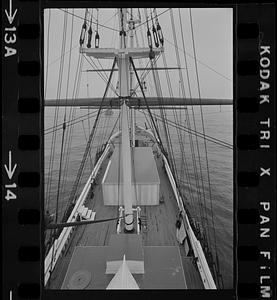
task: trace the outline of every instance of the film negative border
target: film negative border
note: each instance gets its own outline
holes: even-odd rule
[[[2,150],[2,190],[3,226],[3,266],[4,270],[3,299],[38,299],[41,295],[40,274],[41,270],[40,265],[41,249],[40,245],[41,233],[40,222],[41,218],[42,180],[42,168],[43,158],[42,153],[43,135],[41,135],[42,124],[41,111],[42,107],[40,85],[41,68],[40,53],[40,1],[20,1],[10,0],[2,2],[2,31],[3,35],[2,58],[3,66],[2,70],[3,94],[2,107],[3,111]]]
[[[275,44],[274,40],[275,32],[275,15],[271,5],[238,5],[237,42],[237,136],[236,144],[237,148],[237,188],[238,202],[236,215],[238,224],[237,239],[237,294],[239,300],[244,298],[253,299],[261,298],[274,299],[276,292],[274,285],[276,274],[275,268],[276,242],[275,238],[276,230],[276,206],[275,202],[276,194],[275,182],[276,178],[276,168],[275,156],[276,150],[276,141],[273,133],[276,121],[274,113],[276,109],[274,80],[275,76]]]
[[[43,298],[43,273],[41,260],[43,256],[41,245],[42,234],[43,180],[43,129],[41,86],[42,67],[41,56],[41,3],[37,1],[22,1],[10,0],[3,3],[2,16],[2,33],[3,38],[2,55],[3,66],[2,71],[3,84],[2,157],[3,254],[4,282],[3,299],[36,299]],[[237,233],[238,239],[237,257],[238,261],[237,271],[238,275],[236,286],[238,298],[275,298],[274,284],[276,275],[274,260],[276,253],[275,228],[276,194],[275,185],[276,175],[275,162],[276,143],[273,132],[276,125],[274,115],[276,111],[274,82],[275,77],[274,10],[271,5],[243,5],[236,9],[238,15],[237,40],[238,75],[236,84],[238,93],[235,109],[237,110],[237,154],[238,172],[236,177],[238,201],[236,218],[239,224]],[[64,293],[56,293],[58,298],[63,297]]]

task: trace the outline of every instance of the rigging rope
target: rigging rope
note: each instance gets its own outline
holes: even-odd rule
[[[93,12],[93,8],[91,11],[90,24],[88,32],[88,35],[87,48],[91,48],[92,32],[92,22]]]
[[[166,60],[164,52],[162,55],[164,66],[166,70],[165,69],[166,78],[169,92],[171,99],[173,96],[173,92],[171,83],[170,78],[169,72],[167,69],[167,65]],[[174,166],[173,172],[174,170],[175,172],[176,183],[178,190],[179,188],[179,178],[177,169],[176,164],[175,157],[172,144],[171,135],[168,128],[168,131],[170,135],[170,146],[172,150],[172,159]],[[179,141],[180,150],[183,158],[184,155],[183,150],[183,146],[182,139],[180,135],[180,132],[177,127],[176,130]],[[176,110],[177,109],[173,106],[172,105],[172,109],[175,121],[177,119]]]
[[[163,47],[164,44],[164,40],[162,30],[158,20],[158,17],[157,12],[155,7],[153,10],[153,11],[155,19],[157,33],[158,33],[159,41]]]
[[[231,83],[232,81],[232,79],[231,79],[225,75],[219,72],[215,69],[210,66],[197,58],[196,57],[197,62],[210,70],[226,80],[230,81]],[[195,59],[195,57],[189,53],[187,52],[183,53],[193,59]],[[176,47],[171,41],[165,38],[163,39],[168,42],[171,45],[175,47]],[[182,49],[178,48],[178,50],[182,51]]]
[[[179,178],[177,170],[175,164],[176,166],[175,160],[171,139],[169,141],[172,155],[171,153],[172,158],[174,175],[177,187],[181,195],[182,195],[180,188],[180,184],[179,182],[180,178]],[[179,140],[179,142],[182,158],[181,171],[184,166],[184,163],[186,168],[187,163],[186,162],[186,158],[184,154],[183,147],[181,146],[183,143],[183,139],[181,134],[177,127],[176,126],[177,131],[177,135]],[[170,95],[171,98],[173,95],[173,93],[171,85],[170,78],[168,70],[166,70],[166,75],[167,83]],[[171,107],[173,108],[174,119],[178,121],[178,118],[175,107]],[[163,58],[164,66],[167,67],[166,60],[165,61],[165,56],[163,53]],[[165,121],[165,118],[163,118],[163,123],[162,121],[163,125]],[[180,72],[182,70],[179,70],[179,74]],[[188,173],[187,169],[186,172],[187,173]],[[173,30],[175,29],[174,27]],[[179,66],[180,68],[180,63]],[[188,120],[188,115],[187,118]],[[182,177],[182,172],[181,175]],[[193,202],[193,197],[192,200]]]
[[[67,177],[68,168],[68,164],[71,151],[70,147],[72,139],[73,129],[74,122],[73,124],[72,120],[75,116],[76,108],[70,108],[69,117],[69,122],[65,121],[66,124],[70,122],[71,121],[70,128],[66,135],[65,144],[65,165],[63,174],[62,185],[62,194],[64,193],[65,187],[66,186],[65,181]],[[73,88],[73,96],[74,102],[79,92],[79,90],[81,73],[80,71],[82,67],[83,61],[82,63],[82,58],[79,53],[79,55],[77,65],[75,78]],[[70,51],[69,61],[68,78],[67,82],[66,99],[67,99],[68,92],[69,86],[69,78],[71,66],[71,53]],[[72,17],[71,36],[71,40],[70,44],[72,44],[73,31],[74,13],[74,8],[73,10]]]
[[[87,82],[87,96],[88,100],[90,98],[89,91],[88,75],[88,72],[87,74],[87,78],[86,76]],[[88,132],[90,132],[90,118],[87,118],[88,128]],[[91,157],[91,153],[90,153],[91,171],[92,171],[93,166]],[[88,107],[88,115],[90,112],[90,107]]]
[[[102,108],[103,102],[106,96],[110,83],[114,69],[116,62],[116,58],[115,58],[112,66],[112,70],[110,74],[109,80],[107,85],[103,96],[101,102],[100,106],[98,110],[96,118],[91,132],[89,136],[88,142],[84,153],[83,158],[81,162],[80,167],[77,174],[75,181],[73,185],[69,199],[69,203],[73,203],[74,199],[81,176],[83,172],[84,167],[87,157],[89,151],[91,146],[92,139],[94,138],[95,134],[96,127],[98,123],[100,114]]]
[[[157,16],[161,16],[162,15],[170,10],[170,9],[171,8],[167,9],[164,11],[158,14],[157,15]],[[137,28],[142,26],[146,24],[148,22],[146,21],[145,21],[141,23],[137,26]]]
[[[95,67],[95,71],[96,70],[98,75],[102,78],[105,83],[107,83],[107,79],[104,77],[102,73],[104,72],[97,71],[98,68],[97,67],[94,62],[92,58],[90,58],[90,61],[88,60],[86,56],[83,56],[85,59],[90,65],[94,70],[94,66]],[[116,90],[112,84],[111,85],[110,87],[116,95],[119,96]]]
[[[69,222],[65,223],[49,224],[47,225],[46,229],[56,229],[60,228],[60,229],[68,227],[84,225],[100,223],[107,222],[120,219],[124,217],[115,217],[117,218],[112,218],[97,220],[89,220],[77,222]],[[125,218],[127,216],[132,214],[127,214],[126,213]]]
[[[159,42],[156,28],[154,24],[152,13],[151,13],[152,29],[153,36],[155,45],[158,49],[159,46]]]
[[[96,27],[95,42],[95,48],[99,48],[99,45],[100,39],[98,27],[99,27],[99,8],[97,8],[97,18]]]
[[[85,15],[83,25],[81,30],[79,42],[81,48],[82,47],[84,43],[86,31],[87,29],[87,19],[88,9],[85,10]]]
[[[208,226],[207,209],[205,192],[204,185],[203,175],[199,149],[197,136],[195,136],[196,138],[196,145],[198,156],[198,160],[200,172],[200,177],[202,188],[202,195],[200,192],[200,187],[199,183],[197,166],[194,151],[194,146],[191,134],[188,136],[190,137],[191,147],[194,162],[196,180],[197,182],[199,195],[199,199],[198,199],[200,207],[199,207],[201,219],[202,219],[202,225],[204,233],[204,237],[207,236],[210,244],[210,235],[208,229],[207,231]],[[174,21],[173,12],[174,11],[170,10],[170,16],[173,34],[174,42],[176,46],[175,49],[177,64],[178,66],[182,65],[180,63],[180,59],[179,54],[177,50],[177,42],[175,26]],[[185,91],[182,74],[182,72],[179,68],[179,77],[181,85],[181,90],[184,98],[186,98]],[[187,121],[189,127],[190,129],[190,119],[187,109],[186,111]],[[204,204],[202,204],[201,199],[203,195]],[[195,119],[193,118],[194,123],[195,127],[195,132],[196,130]],[[203,246],[206,247],[206,245]],[[204,207],[204,212],[203,210]],[[204,243],[205,245],[205,240]]]
[[[161,148],[164,153],[165,153],[164,147],[155,123],[150,109],[148,103],[147,98],[146,100],[145,94],[136,70],[134,63],[132,58],[130,56],[130,61],[133,69],[136,76],[136,78],[139,84],[143,97],[146,104],[149,115],[151,119],[153,125],[155,129],[154,132],[155,132],[158,139],[157,141]]]
[[[63,145],[64,147],[64,134],[65,126],[63,126],[63,133],[61,145],[60,161],[59,168],[58,188],[57,192],[56,203],[55,220],[56,224],[58,222],[59,208],[59,202],[60,184],[61,176]],[[49,173],[50,179],[49,186],[48,190],[49,192],[46,207],[48,208],[49,203],[52,180],[52,176],[54,157],[54,152],[56,141],[56,132],[53,133],[51,148],[52,157],[52,161],[50,155],[51,167],[51,173]],[[64,55],[60,63],[60,67],[58,80],[57,97],[57,102],[59,98],[60,100],[61,87],[63,71],[64,61]],[[64,54],[66,41],[67,23],[67,14],[64,14],[63,35],[62,42],[61,53]],[[53,258],[54,260],[55,243],[54,243],[52,251],[51,259],[50,270],[52,270]],[[54,237],[55,231],[52,230],[50,233],[50,241],[53,240],[54,242]],[[55,112],[54,122],[57,123],[58,108]],[[50,275],[49,282],[51,278],[51,272]]]
[[[108,79],[108,76],[109,74],[105,72],[103,67],[99,59],[97,58],[96,60],[98,63],[100,67],[99,69],[103,71],[99,73],[103,73],[106,78],[106,83]],[[113,87],[112,83],[111,86],[112,87]],[[116,94],[116,90],[114,90],[115,92]],[[91,60],[92,62],[92,57]]]
[[[195,172],[195,175],[198,193],[198,202],[201,220],[203,220],[204,216],[203,217],[202,206],[203,206],[201,200],[200,186],[199,182],[197,166],[196,159],[194,152],[194,143],[190,133],[190,136],[189,134],[191,146],[192,154],[192,155]],[[181,20],[180,9],[179,10],[179,17],[181,33],[183,49],[183,53],[184,57],[186,72],[187,77],[189,94],[189,98],[192,99],[192,98],[190,79],[188,69],[188,65],[186,55],[184,39],[183,28]],[[199,145],[198,140],[196,135],[196,146],[198,157],[198,161],[200,168],[201,168]],[[193,105],[192,107],[192,116],[194,128],[194,132],[197,133],[196,128],[195,115]],[[188,112],[186,112],[188,124],[191,133],[191,128],[190,123],[189,116]],[[182,92],[184,93],[183,79],[181,82]],[[176,52],[178,52],[177,49],[177,43],[174,44]],[[205,222],[202,221],[204,225]],[[201,169],[200,170],[201,173]]]
[[[88,142],[88,140],[86,134],[84,124],[82,120],[82,126],[83,130],[86,143]],[[93,163],[92,162],[91,152],[89,152],[90,162],[92,168]]]
[[[158,73],[156,69],[157,67],[156,62],[151,62],[152,72],[156,90],[157,95],[160,106],[160,112],[162,119],[165,119],[166,115],[166,111],[163,107],[163,101],[162,90],[160,81]],[[162,122],[163,127],[167,146],[168,153],[163,153],[169,158],[169,162],[173,171],[173,176],[176,176],[175,164],[174,163],[173,156],[173,152],[170,134],[169,135],[169,130],[167,124],[164,122]]]
[[[145,8],[146,19],[147,29],[147,34],[148,46],[150,49],[151,52],[153,47],[152,42],[152,37],[150,31],[148,20],[147,12],[147,8]]]
[[[152,64],[151,66],[151,68],[148,68],[148,65],[151,64],[153,60],[153,65],[154,65],[157,60],[158,62],[158,60],[161,55],[162,54],[158,54],[155,58],[154,60],[149,59],[145,67],[145,70],[140,72],[142,72],[142,73],[140,77],[141,82],[143,82],[148,74],[149,74],[152,69],[153,72],[153,69]],[[139,87],[139,84],[137,84],[133,89],[133,93],[130,95],[132,96],[134,95],[136,91]]]
[[[66,97],[65,95],[66,101],[66,105],[67,103],[69,88],[69,83],[71,67],[71,56],[72,52],[70,50],[69,57],[68,62],[69,62],[67,78],[66,91]],[[73,27],[74,19],[74,15],[72,15],[71,24],[71,30],[70,43],[69,47],[70,49],[72,48],[73,34]],[[64,124],[66,121],[66,115],[67,107],[65,107],[65,111]],[[74,8],[72,11],[74,12]]]
[[[71,51],[77,48],[79,48],[79,43],[78,43],[76,44],[70,49],[64,53],[64,55],[69,54],[67,53],[73,52]],[[62,56],[60,56],[58,57],[48,64],[47,66],[51,66],[52,65],[60,60]]]
[[[107,140],[109,140],[111,137],[116,127],[117,123],[119,123],[120,115],[121,117],[121,112],[119,112],[118,116],[115,122],[111,132],[110,131],[110,135],[109,135]]]
[[[110,27],[107,26],[102,24],[98,23],[98,26],[101,27],[114,31],[119,32],[117,29]],[[75,17],[80,19],[83,20],[84,20],[84,18],[75,14],[74,15]],[[59,10],[60,10],[67,13],[67,14],[71,14],[71,15],[73,14],[66,11],[63,9],[59,8]],[[92,21],[92,23],[97,25],[97,22]]]
[[[214,242],[216,258],[217,270],[219,274],[220,270],[220,269],[218,257],[217,244],[216,237],[214,220],[213,213],[213,204],[211,192],[211,185],[210,180],[209,167],[207,149],[206,140],[204,139],[205,154],[206,158],[206,163],[208,179],[209,190],[210,200],[210,207],[211,211],[212,223],[214,238]],[[201,100],[200,83],[198,69],[196,57],[195,41],[194,34],[193,25],[192,14],[191,9],[189,9],[190,17],[190,22],[192,38],[193,50],[195,60],[194,60],[196,72],[197,82],[198,94],[200,102]],[[205,135],[205,131],[204,120],[203,116],[202,105],[200,105],[203,134]]]
[[[110,126],[111,117],[109,114],[105,119],[104,130],[104,134],[102,136],[101,144],[104,144],[104,142],[106,139],[108,132],[109,124]],[[110,112],[109,111],[109,110],[106,110],[105,114]]]
[[[182,130],[186,132],[190,132],[191,134],[196,135],[202,138],[208,140],[206,141],[212,142],[216,144],[229,149],[233,149],[231,146],[231,144],[226,143],[218,139],[205,134],[205,135],[200,132],[194,131],[193,129],[186,127],[185,126],[175,122],[168,119],[165,119],[165,123],[166,121],[170,126],[177,127]],[[153,115],[161,120],[163,119],[158,115],[153,112],[152,112]]]
[[[174,123],[177,133],[180,144],[182,157],[185,161],[186,160],[184,152],[181,147],[184,143],[183,138],[180,132],[183,130],[185,131],[184,126],[176,125],[175,122],[171,121],[166,118],[166,114],[163,109],[161,103],[160,108],[162,112],[160,117],[159,115],[160,120],[162,120],[164,124],[165,128],[165,133],[168,137],[167,145],[169,150],[169,157],[171,161],[173,173],[175,173],[176,178],[178,178],[178,173],[176,167],[176,163],[174,155],[174,152],[172,148],[172,142],[170,138],[169,129],[169,125],[174,125],[169,123],[171,122]],[[195,130],[191,129],[189,124],[186,132],[188,132],[190,136],[193,135],[204,138],[206,159],[207,171],[208,175],[209,187],[210,200],[211,208],[211,213],[213,213],[212,206],[212,201],[210,181],[209,174],[209,169],[207,153],[206,140],[209,141],[209,137],[205,134],[203,116],[202,109],[202,105],[200,105],[201,111],[201,117],[203,132],[203,134],[196,131],[195,120],[194,121]],[[151,112],[147,102],[141,82],[142,74],[140,79],[137,73],[132,59],[130,57],[130,61],[134,70],[138,83],[138,87],[140,87],[146,104],[149,115],[151,119],[150,125],[158,138],[162,151],[164,151],[164,147],[163,147],[159,132],[158,126],[157,119],[154,120],[152,115],[156,115]],[[192,37],[193,43],[194,56],[197,77],[198,93],[201,102],[200,88],[199,77],[197,67],[197,61],[195,50],[193,29],[192,22],[191,9],[190,12],[190,17]],[[83,122],[83,120],[81,120],[83,126],[85,137],[87,141],[87,146],[90,152],[91,147],[91,142],[95,135],[94,131],[99,124],[99,121],[95,121],[94,125],[91,132],[88,141],[87,139]],[[63,150],[64,144],[65,124],[67,124],[66,119],[66,107],[65,110],[65,115],[63,125],[62,123],[63,128],[62,143],[61,147],[60,164],[60,171],[61,173],[62,165]],[[97,114],[97,119],[101,113],[100,113],[103,100],[107,91],[109,86],[111,86],[111,78],[113,71],[114,67],[113,65],[112,71],[110,75],[104,96],[102,99],[100,107]],[[179,121],[176,114],[175,107],[173,111],[174,115],[174,119],[178,125],[180,123],[181,115],[179,117]],[[104,126],[105,130],[105,134],[102,135],[101,141],[101,145],[106,136],[107,131],[106,127],[107,117],[104,122],[105,122]],[[162,94],[161,84],[160,83],[156,85],[157,94],[163,95]],[[176,55],[177,56],[178,49],[177,44],[176,38],[175,29],[173,31],[174,35]],[[170,78],[167,73],[167,81],[169,90],[173,89],[171,87]],[[78,74],[77,91],[79,90],[81,74]],[[184,160],[184,165],[185,166],[181,165],[181,175],[182,173],[183,166],[186,173],[188,169]],[[153,71],[153,77],[156,76],[156,80],[160,81],[159,76],[157,70],[155,75]],[[53,130],[53,134],[56,133],[58,126],[56,122]],[[212,219],[214,232],[215,244],[216,249],[216,242],[213,216],[212,214]],[[181,81],[181,89],[184,94],[183,77]],[[157,35],[157,30],[154,26],[153,18],[151,13],[152,24],[154,29]],[[58,91],[61,87],[62,79],[58,81]],[[148,60],[151,64],[156,66],[156,61]],[[217,248],[216,251],[216,256],[218,268],[219,271],[219,268],[217,253]],[[62,56],[61,62],[63,66],[63,63],[65,52]],[[199,165],[201,166],[200,161],[199,149],[198,151]],[[203,177],[202,179],[202,185],[204,196],[205,194],[203,184]],[[186,121],[190,122],[189,121],[188,116],[188,111],[186,110],[187,117]],[[221,144],[215,141],[218,139],[212,139],[210,141]],[[156,10],[153,16],[156,18],[156,22],[158,22],[156,16]],[[56,211],[56,222],[57,224],[58,213]],[[60,172],[59,175],[59,179],[58,188],[60,185]],[[87,148],[86,148],[83,159],[81,165],[82,165],[85,155]],[[97,18],[97,32],[98,30],[98,16]],[[174,181],[177,183],[181,180],[180,179]],[[57,200],[59,197],[59,187],[58,191]],[[185,50],[183,50],[185,58],[186,60]],[[164,57],[164,64],[166,67],[166,62]],[[152,49],[152,38],[151,41],[151,45],[150,49]],[[171,24],[174,25],[173,19],[172,19]],[[98,62],[103,70],[103,68],[99,61]],[[73,123],[74,118],[73,120],[67,121]],[[61,75],[63,72],[63,67],[61,70]],[[187,78],[189,82],[189,77],[187,73]],[[200,168],[200,174],[202,174],[201,167]],[[181,64],[179,59],[178,66]],[[179,10],[179,19],[180,17],[180,8]],[[173,17],[171,9],[171,18]],[[155,36],[154,41],[157,47],[158,47],[155,41]],[[68,92],[68,84],[67,89],[66,95]],[[147,20],[147,28],[148,26],[148,18]],[[58,212],[58,204],[56,209]],[[152,28],[153,35],[154,37],[154,32]],[[71,57],[71,50],[70,55],[69,61]],[[77,178],[79,173],[80,169],[78,171]],[[72,27],[73,25],[73,18],[72,20]],[[183,32],[182,34],[182,41],[183,39]],[[82,176],[83,169],[80,176]],[[54,118],[56,121],[57,122],[57,118]],[[185,176],[189,179],[188,175]],[[92,19],[92,13],[91,15],[91,21]],[[190,90],[190,83],[189,85],[188,85]],[[185,49],[184,46],[183,44],[183,49]],[[108,123],[110,120],[108,118]],[[93,136],[91,139],[91,134]],[[70,135],[70,140],[72,137]],[[205,204],[205,209],[207,208]],[[169,92],[172,94],[172,91]],[[161,95],[160,101],[162,97]],[[60,79],[60,72],[59,77]],[[56,110],[55,115],[56,117]],[[74,16],[74,14],[71,15]],[[181,24],[181,18],[180,21]],[[182,32],[182,26],[181,29]],[[72,34],[71,37],[72,40]],[[69,74],[68,77],[69,80]],[[182,75],[179,76],[182,77]],[[194,152],[194,150],[191,151]],[[91,153],[88,154],[91,155]],[[206,219],[207,222],[207,216]],[[123,26],[122,29],[123,31]],[[61,63],[60,66],[61,68]],[[70,69],[70,64],[69,67]],[[155,82],[155,77],[154,80]],[[75,87],[75,82],[74,85]],[[67,95],[66,98],[67,100]],[[75,124],[78,122],[74,123]],[[197,144],[198,146],[198,141]],[[52,147],[51,150],[52,152]],[[196,159],[195,162],[196,164]],[[117,219],[119,218],[114,218]],[[97,221],[92,221],[95,222]]]
[[[192,192],[192,185],[190,179],[189,173],[188,170],[188,166],[186,156],[184,156],[184,160],[185,168],[186,175],[188,180],[189,188],[188,190],[192,200],[193,198],[194,200],[194,196]],[[143,110],[139,110],[139,112],[143,113],[149,125],[150,124],[152,123],[149,123],[147,116]],[[155,116],[160,118],[161,117],[154,113],[151,113]],[[162,120],[161,118],[160,120]],[[157,121],[156,122],[157,124]],[[180,179],[179,180],[180,182]]]
[[[65,189],[67,184],[66,183],[69,165],[69,161],[71,153],[71,148],[73,133],[74,126],[70,126],[70,130],[67,132],[66,139],[66,145],[67,143],[66,150],[66,161],[64,170],[63,175],[64,173],[63,180],[63,193]],[[83,56],[79,53],[78,59],[76,73],[73,88],[73,94],[72,96],[75,102],[79,92],[81,77],[81,73],[83,62]],[[76,111],[76,107],[70,107],[69,118],[71,122],[75,117]],[[67,207],[65,208],[63,219],[64,219],[67,209]],[[73,121],[70,125],[74,125]]]
[[[49,203],[50,195],[52,184],[52,176],[55,153],[56,137],[56,132],[53,132],[51,143],[51,147],[49,163],[48,172],[48,176],[46,198],[46,203],[47,211],[49,208]],[[58,102],[60,98],[61,90],[61,84],[63,76],[64,57],[65,45],[66,34],[67,24],[67,14],[64,14],[63,33],[62,43],[61,50],[62,57],[60,63],[58,78],[58,81],[56,101]],[[57,125],[59,109],[59,106],[56,106],[54,116],[54,126],[56,126]]]
[[[66,126],[68,127],[78,123],[82,121],[83,121],[87,120],[91,118],[97,114],[97,111],[93,111],[86,114],[73,119],[68,121],[66,121]],[[59,123],[57,126],[53,127],[53,126],[46,129],[44,135],[51,133],[56,130],[57,131],[62,129],[63,123]],[[75,123],[72,122],[76,121]],[[81,120],[79,120],[80,118]],[[77,121],[78,119],[79,121]]]

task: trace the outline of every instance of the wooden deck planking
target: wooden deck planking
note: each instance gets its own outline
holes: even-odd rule
[[[95,245],[93,246],[102,245],[107,245],[108,243],[110,234],[115,233],[116,231],[116,220],[108,222],[92,224],[84,226],[80,226],[76,228],[70,241],[69,246],[64,253],[58,260],[52,275],[51,278],[50,289],[60,289],[62,285],[66,272],[75,248],[76,246]],[[117,217],[117,208],[110,206],[104,206],[103,204],[101,184],[104,173],[105,168],[108,162],[108,160],[104,162],[101,172],[98,177],[98,184],[94,186],[93,190],[94,196],[92,199],[87,198],[85,205],[90,209],[96,212],[95,220],[111,218]]]
[[[162,164],[160,160],[156,160],[160,179],[160,198],[163,194],[164,198],[164,202],[159,204],[158,206],[147,206],[142,207],[142,215],[146,216],[147,230],[143,232],[143,238],[144,244],[149,246],[168,245],[178,245],[176,238],[176,229],[175,225],[176,221],[176,217],[178,213],[178,207],[176,201],[173,197],[173,192],[169,183],[167,176],[162,168]]]
[[[155,158],[160,178],[160,196],[164,195],[164,202],[156,206],[141,206],[141,215],[146,217],[146,222],[147,228],[142,230],[143,245],[148,246],[179,246],[178,242],[176,238],[176,229],[175,224],[178,211],[178,207],[170,184],[166,174],[162,167],[162,163],[161,158]],[[101,246],[109,244],[110,235],[116,232],[116,220],[108,222],[77,227],[75,233],[70,242],[70,247],[58,261],[52,275],[50,289],[60,289],[64,278],[72,255],[74,250],[75,246]],[[86,206],[96,212],[95,220],[111,218],[117,217],[118,211],[117,207],[113,206],[104,206],[103,201],[101,183],[108,161],[107,159],[102,168],[101,173],[98,179],[98,184],[93,188],[94,197],[86,201]],[[199,273],[193,264],[190,258],[186,257],[182,246],[180,246],[180,250],[183,266],[188,288],[203,288]]]
[[[200,275],[196,267],[193,262],[193,259],[195,258],[189,257],[185,257],[181,255],[184,273],[186,280],[187,285],[189,289],[204,289],[203,283],[202,283]]]

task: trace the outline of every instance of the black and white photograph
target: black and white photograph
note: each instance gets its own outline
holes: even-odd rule
[[[79,290],[140,289],[144,290],[233,289],[234,264],[233,257],[234,236],[233,231],[233,87],[233,8],[212,6],[203,8],[99,8],[95,7],[73,8],[51,8],[43,10],[44,102],[44,259],[44,289]]]

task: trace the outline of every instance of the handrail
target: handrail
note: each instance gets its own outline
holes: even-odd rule
[[[175,180],[172,173],[167,159],[162,152],[162,156],[165,166],[166,172],[168,176],[171,186],[173,190],[176,201],[179,208],[182,212],[184,216],[183,218],[184,224],[190,240],[194,255],[197,259],[196,263],[205,289],[217,289],[209,267],[201,244],[199,240],[197,239],[191,226],[185,209],[181,198],[178,191]],[[157,139],[154,134],[151,130],[147,130],[140,126],[137,126],[142,130],[149,134],[155,139]]]
[[[73,227],[65,227],[62,231],[58,238],[54,242],[47,255],[44,261],[44,282],[46,286],[50,276],[50,273],[54,268],[56,264],[57,260],[61,253],[69,237],[73,230]],[[109,151],[111,146],[110,145],[111,141],[119,135],[120,131],[112,135],[109,140],[106,146],[104,151],[99,159],[87,181],[67,221],[68,222],[74,222],[76,219],[78,214],[78,210],[85,200],[89,192],[91,183],[93,183],[102,163]],[[51,266],[53,247],[55,249],[53,258],[52,267]]]
[[[202,246],[198,239],[196,237],[192,229],[180,196],[178,191],[176,187],[176,184],[171,171],[166,157],[162,154],[163,159],[165,163],[165,168],[175,196],[179,209],[183,212],[184,216],[183,218],[184,224],[190,240],[195,257],[198,258],[196,262],[198,267],[199,272],[205,289],[216,289],[216,286],[206,259],[205,255],[203,251]]]

